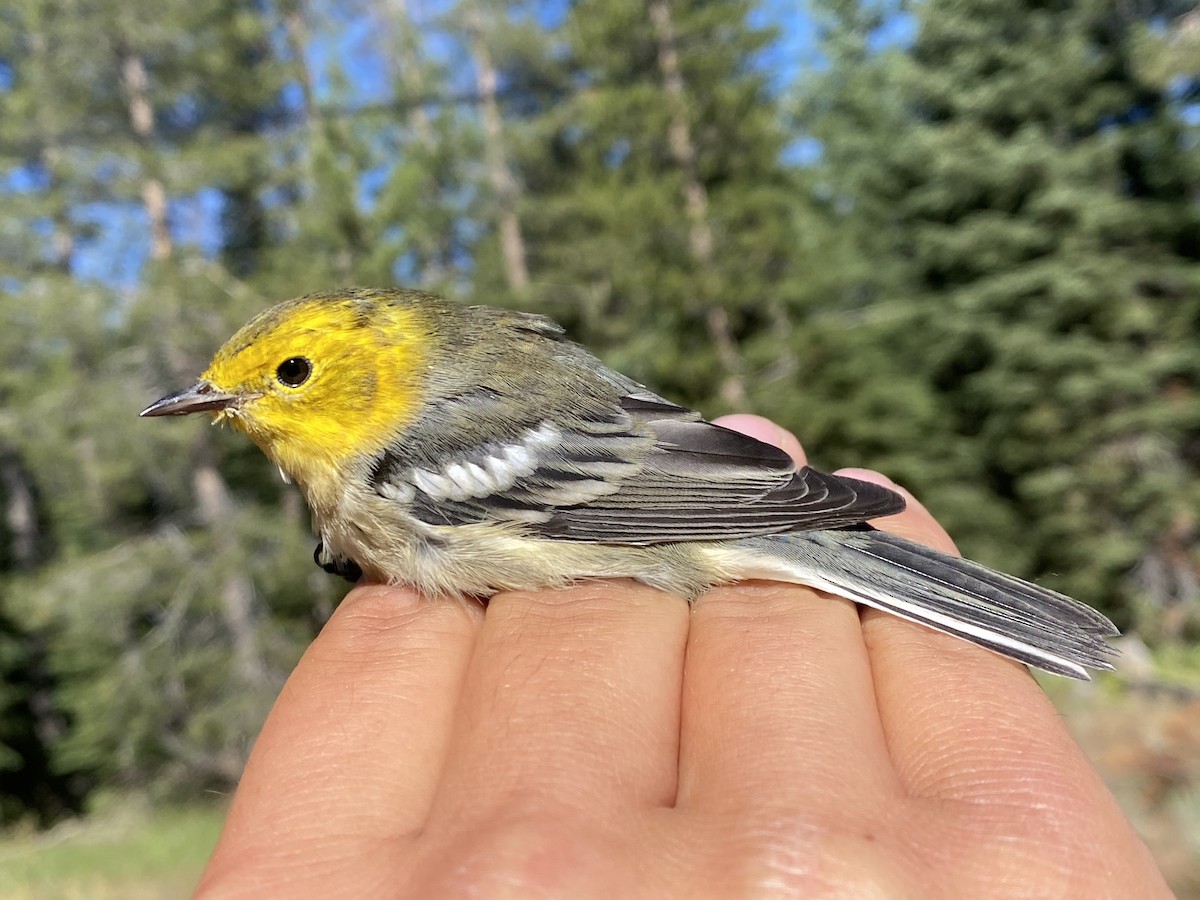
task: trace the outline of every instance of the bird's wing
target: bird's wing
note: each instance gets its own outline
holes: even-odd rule
[[[572,417],[569,424],[530,420],[499,439],[450,447],[441,428],[439,452],[433,455],[411,447],[387,453],[377,461],[371,476],[378,494],[411,504],[412,515],[433,526],[453,526],[489,521],[519,523],[527,532],[555,539],[637,544],[724,539],[793,531],[844,527],[903,510],[902,497],[874,484],[796,467],[786,452],[747,436],[701,420],[697,414],[643,391],[625,393],[611,408]]]

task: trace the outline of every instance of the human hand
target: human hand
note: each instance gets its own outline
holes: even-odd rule
[[[205,897],[502,897],[947,896],[1170,896],[1145,848],[1024,667],[966,643],[803,587],[763,582],[716,589],[693,604],[626,581],[594,581],[559,591],[500,593],[487,606],[429,602],[404,589],[363,585],[350,593],[296,667],[258,739],[197,895]],[[909,497],[909,509],[878,526],[953,553],[953,544],[924,508]],[[803,463],[800,444],[766,420],[739,415],[722,423],[782,446]],[[876,473],[848,469],[845,474],[890,485]]]

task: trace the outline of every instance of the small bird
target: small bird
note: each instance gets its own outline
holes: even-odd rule
[[[692,600],[716,584],[761,578],[806,585],[959,637],[1048,672],[1087,680],[1089,669],[1110,669],[1117,651],[1105,640],[1119,633],[1106,616],[1064,595],[872,528],[866,520],[901,512],[906,501],[885,487],[796,465],[783,450],[713,424],[607,367],[547,317],[458,303],[413,290],[346,289],[295,298],[260,313],[224,344],[196,384],[149,405],[142,417],[207,412],[247,434],[308,500],[320,540],[314,557],[328,572],[411,586],[430,596],[486,596],[501,590],[560,586],[586,577],[628,577]]]

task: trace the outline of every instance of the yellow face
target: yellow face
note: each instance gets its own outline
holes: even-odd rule
[[[273,462],[303,485],[312,484],[356,458],[376,453],[415,415],[421,403],[419,374],[424,366],[429,327],[418,308],[374,294],[316,295],[288,302],[265,311],[237,332],[218,352],[196,386],[152,405],[144,415],[162,415],[206,411],[248,434]]]

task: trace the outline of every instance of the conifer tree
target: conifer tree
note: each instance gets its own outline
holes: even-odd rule
[[[780,158],[788,137],[765,77],[753,61],[773,35],[749,24],[750,3],[635,2],[575,3],[550,38],[552,66],[526,66],[506,82],[522,89],[510,93],[515,169],[531,284],[529,303],[562,319],[577,338],[606,353],[612,362],[680,400],[706,405],[710,412],[744,406],[781,357],[782,342],[771,340],[801,296],[804,258],[795,228],[805,213],[796,209],[803,196]],[[498,279],[485,245],[482,249],[475,291],[481,296],[494,296]],[[531,68],[544,76],[541,80],[520,76]]]
[[[0,258],[6,281],[0,356],[6,414],[0,416],[0,449],[9,463],[3,500],[36,516],[7,538],[0,575],[3,614],[25,632],[45,671],[29,684],[54,693],[35,704],[49,718],[32,726],[52,760],[52,775],[82,787],[101,782],[190,790],[235,779],[250,740],[301,643],[312,610],[280,604],[278,622],[264,614],[262,597],[313,596],[273,572],[268,560],[292,539],[291,558],[302,558],[308,540],[302,517],[260,509],[279,493],[252,487],[253,503],[239,504],[238,461],[251,451],[208,430],[146,429],[135,417],[140,405],[198,372],[207,353],[249,309],[242,283],[196,242],[186,220],[200,212],[200,193],[247,197],[247,160],[263,157],[268,125],[278,119],[279,69],[271,58],[266,19],[237,17],[236,3],[71,6],[32,0],[5,12],[0,52],[12,80],[0,95],[0,136],[7,184],[23,185],[18,203],[4,205]],[[43,778],[26,757],[16,778]]]
[[[1197,173],[1186,127],[1170,91],[1142,76],[1141,35],[1167,7],[1130,7],[1104,2],[952,4],[934,0],[917,9],[918,34],[910,51],[862,56],[851,73],[834,70],[846,106],[821,121],[826,166],[864,258],[876,271],[859,279],[857,304],[865,333],[855,342],[885,359],[883,372],[900,376],[889,389],[870,386],[870,374],[843,387],[860,398],[832,428],[851,441],[858,422],[884,413],[914,418],[923,427],[898,454],[910,457],[900,473],[926,492],[975,554],[1028,575],[1056,576],[1047,583],[1127,613],[1139,597],[1161,609],[1181,600],[1197,571],[1195,417],[1199,368],[1190,351],[1200,310],[1200,221],[1192,198]],[[872,84],[894,107],[874,120],[861,114],[869,102],[847,86]],[[862,405],[890,389],[901,398],[892,411]],[[836,361],[813,379],[838,378]],[[1163,573],[1150,591],[1149,570]]]

